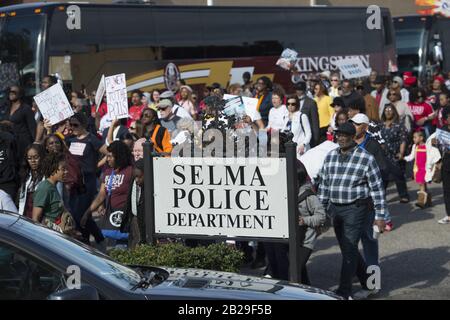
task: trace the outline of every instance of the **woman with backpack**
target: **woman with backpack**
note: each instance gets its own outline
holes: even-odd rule
[[[310,143],[312,134],[309,121],[307,115],[300,112],[300,105],[298,97],[295,95],[287,98],[287,106],[289,113],[287,124],[284,131],[288,131],[292,132],[293,136],[292,142],[297,143],[297,152],[298,156],[303,155],[310,147]]]

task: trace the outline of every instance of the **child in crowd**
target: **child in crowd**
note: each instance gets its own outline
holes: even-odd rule
[[[418,197],[416,205],[422,209],[428,206],[431,206],[431,195],[427,191],[427,187],[425,179],[426,171],[427,152],[425,134],[423,131],[418,131],[414,133],[413,138],[414,145],[411,154],[404,158],[406,161],[410,162],[414,160],[414,177],[416,182],[419,186]]]

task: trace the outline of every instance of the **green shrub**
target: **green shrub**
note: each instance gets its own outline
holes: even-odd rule
[[[108,253],[112,258],[123,264],[136,265],[159,266],[186,268],[195,268],[231,272],[238,272],[243,260],[243,253],[235,248],[222,243],[214,244],[207,246],[200,246],[193,248],[187,247],[179,243],[168,243],[170,244],[147,245],[141,245],[132,250],[113,249]]]

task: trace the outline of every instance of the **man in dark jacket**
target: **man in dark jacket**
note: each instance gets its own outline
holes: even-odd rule
[[[345,108],[349,108],[352,105],[359,104],[357,105],[362,104],[365,110],[365,101],[363,97],[358,92],[354,90],[354,85],[352,81],[348,79],[344,79],[342,83],[342,96],[341,96],[344,102],[345,106]]]
[[[17,149],[15,137],[13,135],[9,126],[5,124],[0,124],[0,189],[9,195],[14,202],[15,199],[18,185],[17,184],[17,179],[18,165],[21,159],[16,159]]]
[[[122,233],[129,233],[128,244],[128,249],[133,249],[138,245],[146,242],[145,218],[144,195],[144,163],[143,159],[139,159],[134,165],[133,174],[133,180],[128,194],[127,203],[124,212],[120,229]]]
[[[349,120],[355,125],[356,133],[354,140],[359,147],[365,150],[373,156],[380,170],[382,179],[384,181],[389,177],[387,160],[383,150],[378,142],[374,139],[371,136],[368,132],[368,128],[370,121],[366,115],[362,113],[358,113]],[[369,218],[361,236],[361,240],[363,247],[365,263],[369,266],[373,266],[371,265],[379,266],[379,257],[378,240],[373,237],[373,226],[375,218],[375,211],[371,205],[369,212]],[[372,294],[377,292],[371,292],[362,290],[356,294],[356,298],[367,298],[367,295]],[[386,207],[386,215],[388,216],[388,212]],[[389,217],[386,218],[387,221]]]
[[[307,115],[310,124],[312,135],[310,146],[313,147],[317,145],[319,140],[319,119],[317,105],[315,101],[307,96],[306,93],[307,88],[305,82],[301,81],[295,85],[296,94],[300,101],[300,111]]]

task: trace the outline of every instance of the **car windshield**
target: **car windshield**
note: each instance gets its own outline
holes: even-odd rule
[[[90,247],[72,239],[64,235],[36,224],[30,223],[29,220],[21,218],[14,224],[14,228],[20,232],[24,236],[30,239],[40,245],[53,251],[66,258],[70,261],[103,278],[108,282],[113,283],[123,289],[128,290],[132,287],[137,285],[141,281],[141,276],[135,271],[114,261],[106,255]]]

